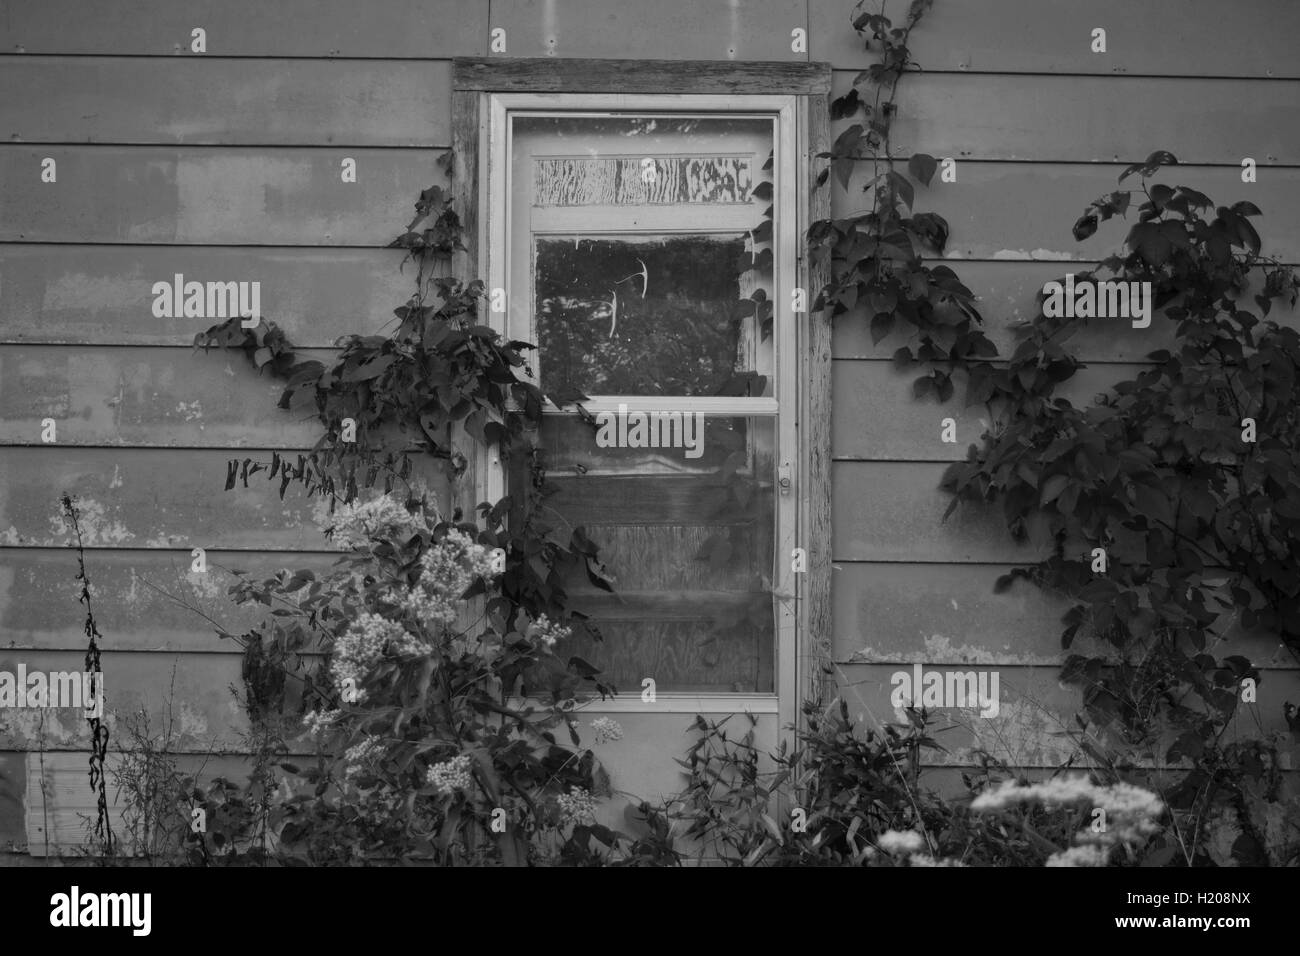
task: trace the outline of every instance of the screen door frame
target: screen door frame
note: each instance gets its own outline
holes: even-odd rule
[[[777,545],[777,565],[790,569],[792,547],[805,549],[808,572],[782,575],[792,586],[778,593],[775,695],[721,694],[707,697],[660,693],[656,704],[643,704],[635,691],[598,705],[601,712],[633,711],[658,713],[743,712],[778,715],[782,733],[799,723],[799,699],[817,694],[831,653],[830,574],[830,335],[828,314],[792,310],[792,291],[803,290],[809,310],[826,277],[806,256],[802,241],[811,220],[830,217],[830,188],[813,188],[822,154],[829,150],[828,96],[831,72],[829,64],[797,63],[743,64],[703,61],[637,62],[566,59],[459,58],[456,62],[453,101],[453,188],[466,229],[466,250],[459,258],[460,275],[483,277],[488,290],[506,287],[506,253],[509,241],[507,182],[511,155],[506,118],[512,109],[581,114],[596,111],[769,114],[777,119],[772,169],[780,255],[774,255],[773,295],[778,377],[787,377],[781,404],[779,450],[791,464],[791,495],[778,497],[780,508],[791,516],[779,526],[792,528]],[[496,501],[505,492],[501,463],[484,450],[467,474],[466,499]],[[492,313],[485,298],[481,321],[504,332],[508,312]]]

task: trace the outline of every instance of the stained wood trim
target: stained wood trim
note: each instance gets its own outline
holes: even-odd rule
[[[457,90],[452,93],[452,142],[451,193],[454,208],[461,219],[463,250],[454,253],[452,262],[453,274],[467,282],[479,277],[480,266],[485,260],[481,246],[483,236],[480,228],[483,191],[480,186],[480,155],[482,140],[482,116],[486,94]],[[478,476],[486,466],[486,450],[458,427],[454,430],[453,441],[466,457],[467,464],[453,491],[455,506],[460,507],[466,517],[472,519],[476,505]]]
[[[805,325],[807,341],[801,343],[803,395],[804,401],[800,410],[801,446],[805,465],[802,536],[809,560],[801,614],[803,693],[816,697],[829,686],[832,677],[824,671],[832,658],[832,524],[831,515],[832,329],[829,309],[818,313],[809,311]],[[807,205],[802,225],[805,232],[812,222],[832,217],[830,185],[815,189],[817,170],[823,162],[816,155],[830,150],[829,105],[824,94],[799,101],[807,119],[799,125],[807,131],[805,179],[801,191]],[[826,269],[813,263],[805,247],[803,253],[809,307],[829,278]]]
[[[708,94],[826,94],[831,89],[831,68],[828,63],[641,60],[566,58],[474,58],[456,58],[453,62],[453,89],[501,92]]]

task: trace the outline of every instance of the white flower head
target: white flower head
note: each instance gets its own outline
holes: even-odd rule
[[[345,766],[345,778],[349,780],[358,775],[363,768],[373,764],[377,758],[383,754],[384,748],[380,737],[373,735],[368,735],[345,751],[343,758]]]
[[[319,711],[313,709],[303,716],[302,721],[311,737],[317,739],[329,729],[341,713],[338,709]]]
[[[921,834],[914,831],[904,831],[888,830],[878,838],[877,843],[881,849],[893,855],[916,854],[926,849],[926,843]]]
[[[534,641],[542,644],[548,648],[553,648],[558,641],[567,639],[572,636],[572,629],[568,627],[563,627],[549,620],[548,615],[542,614],[525,629],[525,636]]]
[[[359,688],[370,671],[386,653],[399,658],[417,657],[428,652],[428,646],[400,623],[369,612],[364,612],[335,640],[330,670],[336,686],[342,691],[350,679],[352,688]]]
[[[426,549],[420,560],[421,572],[417,582],[400,594],[390,591],[385,597],[399,605],[401,610],[426,627],[446,626],[455,622],[458,612],[458,603],[465,592],[477,578],[492,579],[495,575],[490,551],[459,530],[453,529],[442,540]]]
[[[1076,846],[1050,857],[1047,865],[1058,866],[1103,865],[1110,848],[1118,844],[1139,844],[1161,829],[1158,820],[1165,808],[1159,796],[1142,788],[1122,782],[1109,786],[1096,785],[1085,776],[1054,779],[1028,786],[1021,786],[1014,781],[1007,781],[977,797],[970,805],[973,811],[999,810],[1018,804],[1041,804],[1049,808],[1084,803],[1103,813],[1095,819],[1105,820],[1105,826],[1097,829],[1090,828],[1074,835]],[[1100,857],[1102,863],[1093,862]]]
[[[601,717],[592,721],[591,725],[595,733],[595,741],[597,745],[610,741],[617,741],[623,739],[624,733],[622,727],[615,721],[607,717]]]
[[[1105,867],[1108,859],[1108,851],[1098,846],[1089,844],[1072,847],[1054,854],[1045,861],[1045,867]]]
[[[441,794],[447,796],[467,789],[472,785],[471,764],[472,758],[467,754],[460,754],[442,762],[431,765],[426,774],[427,781]]]
[[[559,806],[561,819],[564,824],[591,824],[595,822],[595,801],[590,792],[583,788],[571,787],[568,794],[561,794],[556,798]]]
[[[318,507],[317,520],[321,525],[330,522],[326,530],[335,546],[345,550],[368,547],[374,540],[385,539],[406,540],[416,533],[422,522],[418,516],[409,511],[395,495],[380,495],[370,501],[346,503],[338,506],[332,517]]]

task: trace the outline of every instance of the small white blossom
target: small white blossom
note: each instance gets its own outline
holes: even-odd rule
[[[414,535],[419,526],[419,519],[414,515],[393,495],[383,495],[363,503],[346,503],[337,507],[326,533],[337,547],[348,550],[367,547],[375,539],[391,539],[404,540]],[[318,516],[318,520],[325,521],[325,516]]]
[[[302,723],[307,729],[309,734],[314,738],[318,738],[331,727],[333,723],[341,713],[339,709],[326,710],[319,712],[313,709],[303,716]]]
[[[562,794],[557,797],[561,819],[564,824],[591,824],[595,822],[595,801],[590,792],[583,788],[571,787],[569,794]]]
[[[908,862],[910,866],[917,867],[929,867],[933,868],[954,867],[963,867],[966,865],[959,860],[944,858],[940,858],[936,859],[928,854],[918,853],[910,856]]]
[[[623,739],[624,733],[622,728],[618,723],[607,717],[602,717],[592,721],[591,725],[595,733],[595,743],[599,745],[609,741],[617,741]]]
[[[454,623],[458,612],[457,603],[473,582],[480,577],[490,579],[495,576],[490,551],[459,530],[451,530],[444,539],[426,550],[420,559],[421,573],[415,584],[402,590],[390,589],[382,596],[384,600],[397,605],[402,613],[408,615],[422,626],[434,628]]]
[[[377,755],[382,754],[384,748],[381,739],[377,736],[369,735],[345,751],[343,758],[346,767],[345,772],[345,778],[349,780],[358,775],[364,766],[372,763]]]
[[[1054,854],[1045,861],[1045,867],[1106,867],[1109,851],[1094,845],[1080,845]]]
[[[461,754],[447,760],[430,766],[426,775],[427,780],[440,794],[447,795],[468,789],[472,784],[471,768],[471,757],[467,754]]]
[[[915,831],[903,831],[889,830],[882,834],[877,841],[880,848],[886,852],[895,855],[920,853],[926,846],[923,836]]]
[[[525,636],[532,640],[540,642],[548,648],[552,648],[558,641],[568,639],[571,635],[571,628],[561,626],[549,620],[548,616],[543,614],[529,625],[525,632]]]
[[[350,678],[353,687],[359,688],[374,665],[387,653],[397,657],[415,657],[428,652],[428,646],[399,623],[365,611],[334,642],[330,671],[336,685],[341,690]]]

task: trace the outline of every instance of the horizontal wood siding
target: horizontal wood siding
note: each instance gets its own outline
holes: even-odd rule
[[[148,651],[179,654],[239,654],[239,645],[215,638],[213,626],[203,615],[221,622],[231,633],[244,634],[262,615],[258,608],[239,608],[230,601],[226,589],[237,581],[232,571],[241,570],[259,581],[283,569],[308,568],[318,574],[327,573],[339,554],[332,551],[306,552],[206,549],[207,572],[195,572],[190,549],[139,547],[98,548],[90,553],[94,606],[108,645],[119,651]],[[76,586],[69,576],[69,556],[65,548],[55,547],[10,547],[0,550],[0,651],[28,649],[71,651],[85,648],[84,608],[76,602]]]
[[[262,310],[302,348],[329,349],[342,334],[383,332],[412,286],[388,243],[408,221],[420,190],[447,182],[437,162],[450,143],[453,57],[494,57],[489,31],[505,30],[506,57],[713,60],[736,65],[710,81],[742,89],[774,68],[830,61],[838,94],[874,60],[848,28],[852,0],[380,0],[361,6],[341,0],[85,3],[78,0],[0,1],[0,237],[0,460],[0,664],[74,664],[83,645],[68,536],[57,515],[60,492],[84,495],[90,570],[119,699],[161,713],[173,666],[193,743],[236,736],[241,721],[227,685],[239,679],[238,651],[176,596],[237,633],[253,619],[225,600],[226,568],[327,567],[332,557],[305,501],[254,476],[250,490],[223,491],[227,459],[305,448],[317,434],[304,415],[276,411],[277,385],[253,373],[241,356],[194,353],[189,343],[211,320],[154,318],[152,287],[157,280],[260,281]],[[1267,253],[1300,263],[1300,62],[1293,52],[1300,5],[1258,0],[1223,6],[1207,1],[938,0],[912,38],[921,73],[903,82],[895,145],[957,160],[957,181],[917,189],[917,208],[939,212],[951,223],[950,264],[979,296],[991,336],[1005,352],[1044,281],[1087,268],[1119,246],[1130,218],[1075,243],[1069,229],[1088,202],[1113,189],[1125,164],[1163,148],[1184,162],[1159,180],[1197,187],[1220,203],[1256,202]],[[1079,698],[1055,685],[1059,603],[1022,585],[993,596],[992,580],[1042,547],[1010,541],[995,510],[962,509],[944,524],[940,475],[982,432],[981,411],[910,398],[910,375],[889,365],[897,337],[873,346],[861,317],[849,317],[833,330],[832,605],[829,645],[854,704],[887,719],[888,674],[904,661],[1003,667],[1008,681],[1068,717]],[[1078,404],[1135,369],[1170,332],[1098,325],[1076,339],[1087,368],[1064,392]],[[39,727],[0,725],[0,845],[25,842],[26,751]],[[1001,731],[1018,744],[999,755],[1029,765],[1054,761],[1052,728],[1025,705]],[[1265,634],[1239,640],[1270,668],[1258,704],[1262,726],[1277,726],[1275,692],[1300,696]],[[626,789],[658,786],[647,768],[667,755],[639,753],[629,714],[620,716],[629,738],[603,757],[632,775]],[[833,215],[847,216],[865,205],[863,169],[847,186],[828,188]],[[631,63],[630,82],[652,85],[672,65]],[[190,548],[208,548],[209,573],[189,572]],[[1109,53],[1089,52],[1091,29],[1107,28]],[[41,443],[42,418],[58,421],[58,444]],[[1242,158],[1258,161],[1258,183],[1241,182]],[[207,31],[207,53],[189,52],[194,27]],[[683,596],[682,616],[711,599],[703,592]],[[939,440],[945,417],[956,419],[957,444]],[[57,160],[57,183],[41,182],[43,159]],[[957,763],[970,757],[971,736],[951,748]],[[343,159],[356,160],[356,183],[342,182]]]
[[[219,5],[200,0],[128,0],[113,4],[86,4],[76,0],[43,0],[37,5],[20,0],[0,2],[0,49],[7,53],[173,57],[223,56],[291,58],[364,57],[384,60],[446,58],[487,53],[488,4],[482,0],[385,0],[361,7],[349,0],[281,0],[272,6],[259,0],[224,0]],[[191,30],[201,26],[207,33],[207,54],[191,54]]]
[[[1088,261],[1102,258],[1117,250],[1134,218],[1105,222],[1092,237],[1080,243],[1073,238],[1070,229],[1090,202],[1117,189],[1117,179],[1125,164],[973,161],[957,161],[957,183],[940,183],[937,175],[929,188],[917,187],[915,210],[939,212],[952,228],[947,258],[960,259]],[[1238,167],[1189,165],[1160,171],[1156,181],[1196,188],[1223,206],[1247,198],[1265,213],[1255,221],[1267,253],[1288,262],[1300,259],[1300,167],[1261,167],[1256,184],[1242,183]],[[835,186],[834,201],[837,216],[861,212],[870,201],[861,190],[872,174],[860,167],[845,190]]]
[[[268,414],[281,396],[285,383],[266,374],[251,378],[245,374],[247,365],[242,353],[149,347],[53,346],[0,346],[0,441],[11,444],[40,444],[41,421],[51,417],[58,423],[57,444],[98,446],[310,449],[319,433],[309,425],[314,405],[293,413]],[[309,350],[300,353],[303,359],[329,360],[333,351]]]
[[[377,334],[395,326],[391,307],[413,289],[414,269],[398,272],[404,252],[384,249],[304,247],[223,247],[67,244],[0,244],[0,309],[6,318],[0,329],[0,344],[42,343],[76,345],[165,345],[189,348],[202,323],[191,319],[152,319],[153,282],[171,282],[175,273],[200,280],[238,276],[255,276],[261,283],[261,313],[281,326],[294,344],[306,348],[326,348],[347,334]],[[1045,282],[1094,267],[1095,261],[962,260],[951,265],[979,298],[986,331],[1006,356],[1014,347],[1013,326],[1034,314],[1035,297]],[[1082,361],[1133,361],[1170,342],[1173,330],[1158,322],[1145,331],[1124,323],[1098,321],[1077,333],[1071,341]],[[833,350],[835,359],[888,358],[906,339],[901,333],[873,346],[867,323],[850,319],[834,325]],[[1294,326],[1299,321],[1293,308],[1275,304],[1272,316]]]
[[[154,282],[171,282],[176,274],[203,281],[245,276],[260,282],[262,316],[276,322],[296,346],[325,348],[345,334],[376,334],[396,324],[392,311],[414,287],[414,269],[398,274],[404,251],[373,248],[280,247],[74,244],[0,244],[0,341],[7,343],[53,343],[73,345],[166,345],[188,347],[206,324],[192,319],[154,319],[152,313]],[[399,220],[404,211],[395,201],[394,216]]]
[[[657,0],[651,3],[592,0],[491,0],[491,26],[506,30],[506,55],[514,57],[588,57],[617,59],[746,60],[807,60],[809,55],[792,51],[792,29],[807,29],[808,10],[805,0]]]
[[[222,57],[184,59],[32,56],[0,58],[0,86],[9,92],[0,106],[0,127],[5,142],[208,145],[391,146],[446,147],[450,144],[448,85],[450,81],[449,61],[316,60],[296,63],[287,71],[282,60],[233,61]]]
[[[421,189],[446,182],[436,163],[441,150],[415,149],[248,147],[229,148],[145,146],[50,146],[0,144],[0,242],[134,243],[228,245],[383,246],[406,225]],[[39,172],[44,157],[56,159],[59,182],[42,185]],[[357,164],[357,183],[343,183],[340,162],[350,156]]]
[[[910,76],[899,88],[898,120],[891,132],[891,144],[898,156],[922,151],[946,158],[1043,162],[1128,162],[1140,160],[1156,149],[1168,149],[1183,163],[1238,165],[1247,156],[1262,164],[1296,165],[1300,160],[1300,80],[1226,80],[1204,77],[1039,76],[1029,83],[1020,75],[927,73]],[[852,69],[834,72],[834,96],[846,94],[858,74]],[[832,133],[837,135],[850,121],[833,122]],[[990,104],[995,104],[1000,121],[990,122]],[[945,15],[936,6],[935,23]]]
[[[1043,76],[1058,75],[1300,78],[1300,66],[1290,39],[1300,28],[1300,10],[1293,4],[1268,0],[1242,0],[1233,4],[1229,13],[1213,0],[1089,0],[1088,4],[1065,0],[987,0],[945,3],[938,0],[909,43],[917,61],[927,72],[979,72],[1028,74],[1030,86]],[[811,55],[842,68],[862,69],[865,55],[862,43],[849,28],[852,4],[809,0]],[[1099,27],[1107,30],[1107,53],[1091,52],[1092,31]]]

